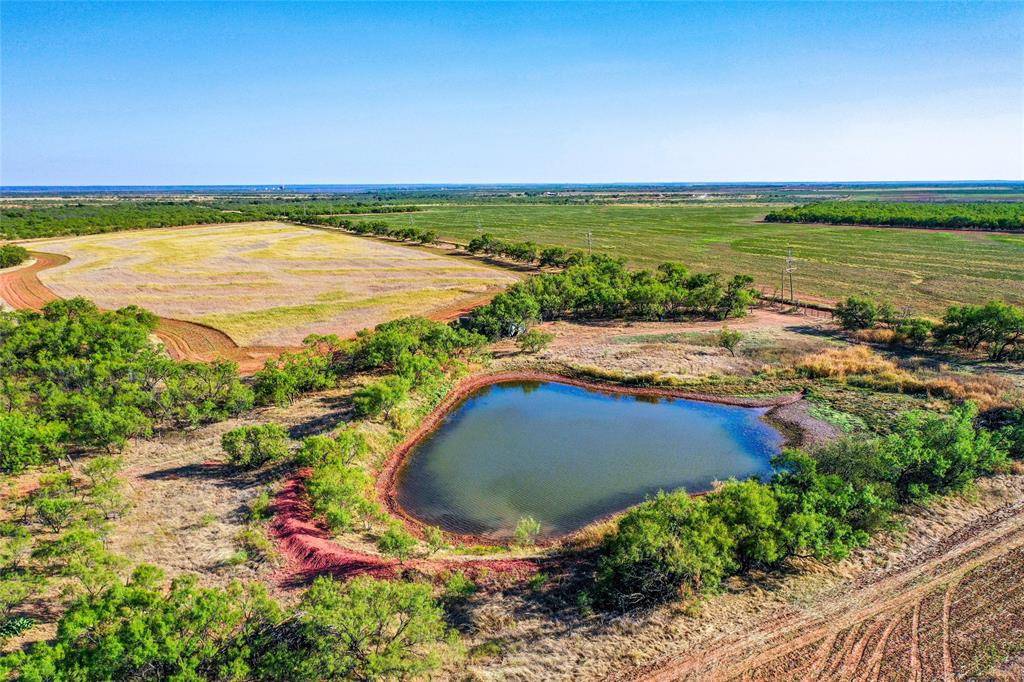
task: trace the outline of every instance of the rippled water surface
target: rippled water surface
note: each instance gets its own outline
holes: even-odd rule
[[[414,451],[398,482],[398,501],[416,518],[450,531],[503,537],[509,535],[520,518],[530,515],[541,522],[545,536],[566,533],[639,502],[660,489],[707,490],[713,481],[769,473],[769,460],[779,450],[783,437],[760,419],[766,409],[728,406],[681,399],[650,399],[602,392],[556,383],[516,382],[492,385],[473,394],[450,414],[444,423]]]

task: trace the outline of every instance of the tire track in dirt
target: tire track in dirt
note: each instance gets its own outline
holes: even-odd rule
[[[919,599],[914,606],[911,629],[912,640],[910,658],[911,656],[911,682],[918,682],[921,678],[920,651],[920,618],[921,602]]]
[[[971,662],[970,647],[1024,638],[1023,627],[996,628],[998,611],[1015,624],[1024,619],[1020,596],[1019,560],[1024,554],[1024,501],[1017,500],[987,514],[933,548],[874,577],[854,583],[849,589],[816,606],[813,613],[791,613],[769,618],[758,628],[704,645],[701,649],[618,675],[612,679],[646,680],[813,679],[892,679],[890,668],[909,669],[909,679],[954,678]],[[927,639],[922,639],[922,601],[935,598],[935,617]],[[870,656],[864,661],[864,654],[876,639]],[[899,627],[909,619],[909,628]],[[817,642],[817,654],[810,653]]]
[[[951,580],[945,591],[943,598],[942,625],[943,682],[953,682],[954,678],[953,673],[953,668],[950,644],[950,614],[953,595],[958,584],[958,580]]]
[[[38,279],[38,272],[68,263],[71,259],[64,255],[36,252],[30,252],[30,256],[36,260],[29,266],[8,269],[0,272],[0,297],[15,309],[39,310],[48,303],[59,298]]]
[[[282,349],[271,347],[240,348],[225,332],[204,325],[177,319],[159,317],[155,333],[164,343],[169,354],[176,359],[189,360],[207,360],[219,357],[236,360],[251,360],[255,354],[268,354]],[[32,251],[31,255],[36,261],[30,266],[0,273],[0,296],[16,309],[40,310],[47,304],[61,298],[40,281],[38,274],[42,271],[69,263],[71,259],[64,255]]]
[[[258,371],[268,359],[274,358],[285,352],[295,352],[301,347],[285,346],[240,346],[225,332],[203,324],[174,318],[159,317],[155,334],[163,343],[169,355],[176,360],[200,361],[229,360],[238,363],[240,374],[247,375]],[[60,254],[32,251],[31,256],[36,260],[31,265],[0,272],[0,298],[16,309],[39,310],[47,304],[60,298],[39,279],[38,272],[70,263],[70,258]],[[436,321],[445,322],[459,318],[473,309],[489,302],[503,288],[494,288],[469,300],[431,310],[426,316]]]
[[[891,618],[885,628],[882,632],[867,662],[867,667],[865,673],[860,679],[864,682],[877,682],[880,674],[880,670],[885,650],[892,633],[900,622],[907,617],[907,613],[901,611]]]

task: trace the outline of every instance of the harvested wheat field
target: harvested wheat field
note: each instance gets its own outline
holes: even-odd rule
[[[165,317],[198,322],[223,331],[240,345],[296,345],[309,333],[334,333],[344,336],[396,317],[458,307],[513,282],[516,276],[506,271],[417,249],[333,232],[271,222],[261,222],[87,236],[40,242],[33,247],[70,258],[70,263],[38,272],[42,283],[60,297],[86,296],[107,309],[136,304]]]

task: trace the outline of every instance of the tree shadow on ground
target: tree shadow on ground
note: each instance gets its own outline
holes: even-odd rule
[[[145,473],[139,477],[144,480],[153,481],[180,479],[200,479],[213,482],[216,486],[237,489],[242,489],[262,486],[280,480],[296,466],[290,461],[277,463],[255,470],[245,470],[227,463],[207,461],[171,467]]]
[[[317,413],[313,416],[288,428],[288,434],[290,438],[300,440],[315,435],[325,434],[335,429],[341,424],[350,422],[354,416],[354,411],[351,396],[325,396],[319,399]]]

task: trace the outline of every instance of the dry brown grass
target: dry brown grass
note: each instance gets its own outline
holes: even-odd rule
[[[853,337],[859,341],[868,343],[887,344],[893,344],[897,338],[896,332],[892,329],[878,328],[868,329],[858,330],[853,333]]]
[[[921,393],[958,402],[973,401],[983,410],[1007,404],[1008,397],[1014,388],[1014,383],[1009,378],[992,373],[960,374],[949,372],[914,373],[902,367],[895,361],[884,357],[867,347],[858,345],[844,348],[829,349],[804,356],[796,364],[798,371],[811,378],[827,378],[886,391],[909,393]]]
[[[745,334],[735,357],[717,345],[718,334],[723,325],[721,321],[654,322],[637,322],[619,321],[591,324],[562,321],[544,324],[542,328],[556,336],[549,347],[532,357],[533,361],[552,362],[589,370],[592,375],[610,379],[647,376],[665,381],[698,379],[713,376],[745,377],[760,371],[765,365],[789,367],[795,358],[819,349],[829,342],[800,332],[810,323],[807,318],[758,309],[745,318],[729,321],[729,328]],[[518,352],[513,342],[505,341],[495,346],[495,355],[499,357],[517,356]]]
[[[866,346],[849,346],[851,347],[829,349],[806,356],[798,361],[797,368],[812,378],[830,378],[842,380],[852,375],[869,375],[883,377],[902,377],[910,375],[898,367],[896,363],[879,355]]]
[[[295,345],[310,333],[335,333],[346,336],[389,319],[453,306],[515,281],[515,276],[506,270],[414,248],[334,232],[269,222],[94,235],[50,240],[34,245],[38,250],[68,255],[71,263],[39,273],[43,283],[61,297],[86,296],[107,309],[135,303],[165,317],[204,323],[226,332],[239,345]]]

